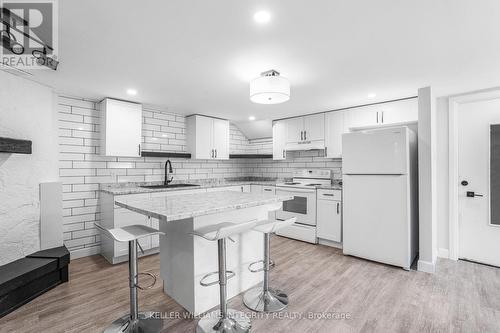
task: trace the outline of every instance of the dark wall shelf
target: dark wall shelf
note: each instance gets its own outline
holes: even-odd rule
[[[21,140],[9,138],[0,137],[0,153],[11,153],[28,154],[32,154],[32,141],[26,140]]]
[[[230,154],[229,157],[231,159],[258,159],[269,158],[273,158],[273,155],[271,154]]]
[[[175,158],[191,158],[191,154],[190,153],[186,153],[166,152],[162,152],[146,151],[142,151],[141,154],[142,157],[156,157]]]
[[[191,158],[191,154],[189,153],[166,152],[146,151],[142,151],[141,154],[142,157],[152,157],[175,158]],[[273,158],[273,154],[230,154],[229,157],[231,159],[256,159]]]

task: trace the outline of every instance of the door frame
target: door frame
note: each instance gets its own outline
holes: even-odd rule
[[[473,102],[484,101],[500,98],[500,88],[494,88],[462,95],[453,96],[449,98],[448,115],[449,137],[449,154],[448,158],[449,166],[449,238],[449,259],[458,260],[459,252],[459,215],[458,211],[459,207],[459,201],[458,190],[459,186],[458,161],[458,144],[459,140],[458,131],[458,112],[461,104]]]

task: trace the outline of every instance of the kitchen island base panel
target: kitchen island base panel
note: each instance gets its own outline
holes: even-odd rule
[[[164,292],[191,313],[195,315],[199,315],[219,305],[219,284],[203,287],[199,283],[204,275],[218,270],[217,242],[212,242],[192,235],[193,230],[209,225],[224,222],[240,223],[255,219],[260,220],[267,220],[269,211],[277,209],[277,204],[264,205],[239,209],[220,213],[173,221],[159,221],[160,230],[167,235],[160,238],[160,273],[164,283]],[[263,234],[255,231],[250,231],[231,237],[235,242],[227,241],[227,269],[235,272],[236,276],[228,281],[227,290],[228,298],[233,297],[263,281],[263,272],[252,273],[247,269],[250,263],[263,259]]]

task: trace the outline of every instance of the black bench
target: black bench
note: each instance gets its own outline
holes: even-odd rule
[[[62,283],[67,282],[69,278],[68,267],[70,260],[70,254],[66,247],[64,246],[55,248],[39,251],[10,263],[0,266],[0,318],[11,312],[54,287]]]

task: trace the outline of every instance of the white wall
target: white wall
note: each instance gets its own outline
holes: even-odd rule
[[[418,270],[433,273],[435,268],[435,264],[437,257],[437,149],[437,131],[435,101],[430,87],[418,89],[418,153],[419,175],[419,251]]]
[[[449,198],[448,194],[449,174],[448,166],[449,142],[448,137],[449,133],[448,126],[448,97],[440,97],[436,99],[437,145],[437,228],[438,256],[448,258],[449,240]]]
[[[39,250],[39,218],[40,214],[39,199],[39,183],[58,180],[58,165],[56,111],[53,93],[51,89],[20,77],[0,71],[0,137],[9,137],[19,139],[28,139],[33,141],[33,155],[0,153],[0,265],[7,263]]]

